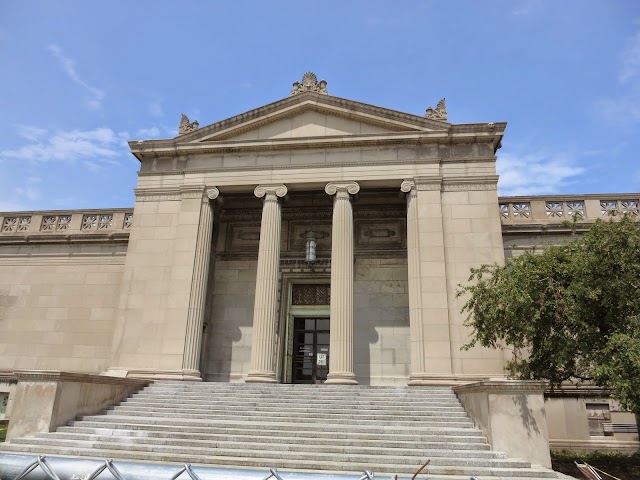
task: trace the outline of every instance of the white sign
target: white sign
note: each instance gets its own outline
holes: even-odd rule
[[[317,356],[317,365],[320,366],[326,366],[327,364],[327,355],[323,353],[318,353]]]

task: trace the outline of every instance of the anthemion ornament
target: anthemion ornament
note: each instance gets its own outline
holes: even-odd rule
[[[190,133],[198,129],[199,125],[198,121],[190,122],[188,117],[184,113],[182,115],[179,127],[179,135]]]
[[[294,95],[305,92],[314,92],[322,94],[328,94],[326,87],[327,83],[324,79],[318,82],[316,75],[312,72],[306,72],[303,76],[301,82],[294,82],[292,92],[291,90],[291,95]]]
[[[447,114],[445,102],[445,97],[438,102],[436,109],[434,109],[430,106],[427,108],[425,116],[426,118],[434,120],[447,121]]]

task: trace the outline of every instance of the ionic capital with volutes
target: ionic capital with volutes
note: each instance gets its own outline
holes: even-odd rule
[[[329,195],[336,195],[336,197],[341,198],[345,197],[347,198],[351,195],[355,195],[360,191],[360,187],[358,183],[354,182],[329,182],[325,187],[325,192]]]
[[[288,190],[286,186],[282,184],[270,184],[266,185],[258,185],[254,191],[254,195],[259,198],[265,197],[265,200],[277,199],[277,197],[283,197],[287,194]]]

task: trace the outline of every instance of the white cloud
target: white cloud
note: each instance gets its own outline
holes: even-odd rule
[[[594,107],[594,114],[603,118],[609,123],[615,125],[624,126],[630,123],[636,123],[640,122],[640,93],[633,93],[628,95],[616,98],[611,98],[601,99],[595,102]]]
[[[627,42],[627,46],[622,54],[622,66],[617,79],[623,84],[628,84],[634,80],[638,80],[640,76],[640,32],[638,32]]]
[[[77,72],[74,60],[64,55],[62,48],[55,44],[49,44],[46,48],[60,63],[67,76],[75,83],[79,85],[89,92],[91,96],[86,105],[91,109],[95,110],[101,108],[104,99],[106,95],[104,91],[88,83],[81,78]]]
[[[38,177],[28,177],[25,186],[19,186],[15,188],[16,193],[21,197],[25,198],[30,201],[35,201],[41,199],[41,190],[38,185],[41,183],[42,179]]]
[[[498,154],[497,168],[500,179],[498,184],[500,195],[510,196],[521,195],[558,194],[562,188],[575,182],[584,172],[583,168],[576,166],[572,156],[556,152],[547,156],[544,151],[524,154],[506,153]]]
[[[10,181],[8,176],[0,179],[0,211],[10,212],[13,211],[23,211],[30,210],[32,204],[43,196],[40,186],[42,179],[39,177],[32,176],[25,179],[24,182],[16,182],[15,178]]]
[[[626,128],[634,128],[634,124],[640,123],[640,30],[628,40],[625,50],[621,54],[621,64],[618,76],[619,83],[625,87],[620,95],[616,97],[600,98],[593,103],[594,115],[602,118],[608,123],[615,126]]]
[[[112,159],[124,155],[127,149],[124,135],[115,132],[109,128],[99,128],[92,130],[77,130],[53,132],[35,127],[21,125],[17,128],[24,133],[22,137],[27,139],[30,143],[14,149],[0,150],[0,159],[11,159],[35,162],[46,162],[53,161],[74,162],[78,160],[91,161]]]
[[[136,135],[138,138],[145,139],[149,139],[156,138],[160,137],[161,132],[159,128],[154,126],[155,127],[146,128],[142,128],[136,131]]]

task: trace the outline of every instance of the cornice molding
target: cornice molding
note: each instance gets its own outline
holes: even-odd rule
[[[425,128],[433,130],[446,130],[450,125],[439,121],[430,120],[421,116],[329,95],[325,95],[312,92],[304,92],[297,95],[289,97],[237,115],[201,128],[195,131],[170,140],[161,140],[141,142],[141,143],[155,143],[168,142],[174,144],[178,141],[182,143],[192,142],[208,138],[214,135],[247,123],[256,124],[256,120],[266,117],[273,119],[277,113],[294,108],[301,110],[309,108],[341,109],[350,112],[355,116],[371,116],[390,121],[404,123],[412,126]],[[140,142],[132,141],[128,143],[133,147]]]
[[[442,190],[446,192],[449,191],[453,192],[460,191],[494,190],[497,190],[498,176],[494,175],[492,176],[483,176],[461,177],[444,177],[443,180]]]
[[[431,177],[423,176],[418,176],[413,179],[415,186],[416,190],[421,191],[440,191],[442,187],[443,177],[441,176],[435,176]]]
[[[137,149],[132,148],[132,153],[139,159],[145,158],[176,157],[180,155],[275,151],[283,151],[305,149],[341,149],[347,147],[375,147],[406,144],[410,145],[433,144],[460,144],[487,143],[493,145],[502,138],[493,133],[484,134],[476,133],[452,136],[445,132],[391,132],[382,134],[378,133],[371,134],[308,137],[277,139],[226,141],[194,143],[175,145],[151,145],[141,146]]]
[[[0,236],[0,244],[37,244],[60,243],[83,243],[106,242],[117,242],[124,243],[128,242],[130,231],[116,231],[111,233],[84,233],[80,232],[72,234],[45,234],[7,235]]]

